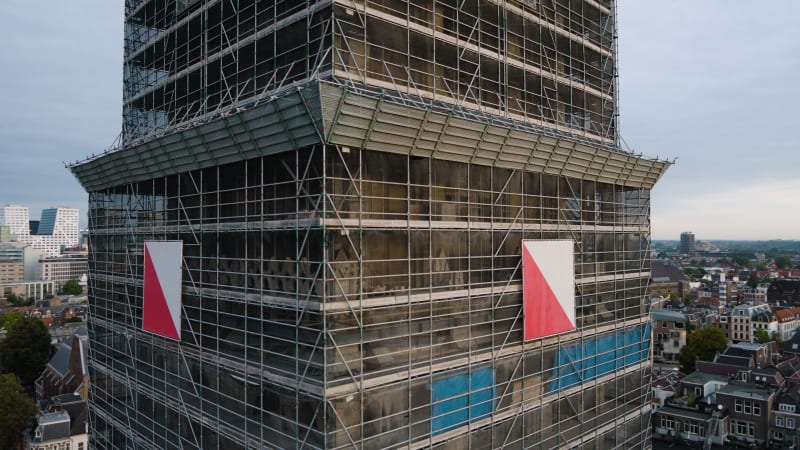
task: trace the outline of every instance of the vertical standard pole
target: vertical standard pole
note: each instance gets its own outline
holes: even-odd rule
[[[335,418],[329,417],[329,409],[326,397],[328,382],[328,340],[327,335],[328,331],[325,304],[328,298],[328,276],[327,271],[329,255],[329,244],[325,225],[327,217],[327,147],[324,141],[321,145],[322,157],[321,191],[322,215],[322,225],[321,230],[323,247],[322,251],[322,255],[320,263],[322,267],[322,294],[320,312],[321,327],[323,352],[323,367],[322,374],[323,398],[319,400],[323,405],[323,448],[327,449],[329,446],[329,439],[328,432],[330,427],[329,420],[333,420],[335,425]]]

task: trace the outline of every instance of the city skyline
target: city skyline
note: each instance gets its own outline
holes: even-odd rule
[[[682,230],[691,229],[703,239],[800,239],[800,233],[791,226],[800,216],[800,182],[793,180],[791,170],[800,157],[790,153],[796,143],[790,135],[792,116],[787,106],[800,100],[798,89],[787,89],[799,62],[784,56],[795,53],[800,44],[791,38],[791,11],[800,9],[800,5],[787,1],[771,2],[756,10],[732,7],[720,0],[702,3],[679,1],[664,9],[649,1],[619,0],[619,46],[621,135],[633,151],[677,160],[654,190],[652,213],[653,240],[676,240]],[[81,210],[81,227],[85,227],[87,206],[83,190],[62,163],[84,159],[111,146],[120,131],[122,71],[122,2],[86,0],[84,9],[58,3],[45,10],[34,9],[25,1],[9,0],[2,8],[0,36],[11,42],[0,51],[6,69],[0,76],[0,91],[6,106],[1,114],[0,136],[7,156],[0,175],[6,182],[0,190],[0,203],[26,204],[34,217],[52,204],[66,204]],[[740,31],[752,26],[760,30],[756,38]]]

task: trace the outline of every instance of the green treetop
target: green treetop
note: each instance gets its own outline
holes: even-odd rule
[[[729,343],[723,331],[718,328],[711,328],[697,329],[687,336],[687,343],[681,350],[678,358],[681,366],[681,371],[688,374],[695,370],[695,364],[697,359],[707,361],[711,361],[718,352],[723,352]]]
[[[0,448],[5,449],[17,448],[22,436],[22,433],[33,425],[33,420],[38,410],[36,405],[25,393],[17,378],[12,374],[0,375]]]
[[[82,293],[83,289],[77,280],[71,279],[65,283],[62,289],[62,293],[66,295],[78,295]]]
[[[41,374],[50,357],[51,338],[47,328],[41,320],[35,317],[23,317],[13,322],[8,328],[6,337],[0,341],[0,365],[7,372],[16,374],[22,384],[29,392],[33,391],[34,382]]]

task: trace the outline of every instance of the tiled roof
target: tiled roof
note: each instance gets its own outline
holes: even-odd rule
[[[46,442],[52,440],[69,438],[70,434],[70,418],[67,412],[61,411],[42,414],[37,419],[37,428],[40,432],[40,438],[31,440],[34,442]]]
[[[794,315],[788,310],[776,310],[773,312],[779,323],[780,322],[787,322],[793,320],[794,320]]]
[[[743,368],[750,367],[752,359],[748,357],[735,356],[725,355],[718,355],[714,362],[721,364],[726,364],[743,367]]]
[[[684,282],[689,281],[677,266],[667,265],[657,262],[651,262],[651,278],[654,283],[671,282]]]
[[[66,342],[59,344],[56,352],[47,365],[57,372],[62,378],[69,370],[69,361],[71,353],[71,346]]]

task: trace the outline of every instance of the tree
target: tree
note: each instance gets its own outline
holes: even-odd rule
[[[83,289],[76,279],[71,279],[66,282],[62,288],[62,293],[66,295],[78,295],[82,293]]]
[[[6,371],[16,374],[25,389],[32,393],[35,380],[40,376],[50,357],[51,338],[47,328],[41,320],[35,317],[25,317],[15,321],[8,329],[6,336],[0,343],[0,365]]]
[[[22,298],[17,296],[17,295],[12,292],[10,292],[4,295],[8,303],[15,306],[20,306],[20,302],[22,301]]]
[[[754,333],[754,340],[758,343],[766,343],[771,341],[772,340],[769,333],[766,330],[762,329],[755,329],[753,335]]]
[[[757,287],[760,282],[760,280],[756,273],[751,273],[749,277],[746,285],[754,289]]]
[[[16,448],[22,436],[22,433],[33,425],[33,420],[38,410],[36,404],[24,393],[23,389],[18,380],[13,374],[0,375],[0,448],[5,449]]]
[[[746,257],[739,255],[732,257],[733,262],[743,267],[748,267],[752,265],[751,261]]]
[[[15,322],[20,319],[24,318],[24,313],[21,311],[15,311],[13,312],[9,312],[1,316],[0,317],[0,329],[6,330]]]
[[[5,295],[7,302],[13,306],[27,306],[35,304],[32,297],[27,300],[21,295],[17,295],[12,292]]]
[[[712,327],[697,330],[689,334],[687,338],[687,343],[680,351],[678,358],[681,366],[681,371],[688,374],[695,370],[695,364],[697,359],[708,361],[712,360],[717,353],[724,351],[728,343],[726,336],[721,329]]]
[[[778,268],[791,268],[792,258],[791,256],[779,256],[774,259],[775,263]]]

